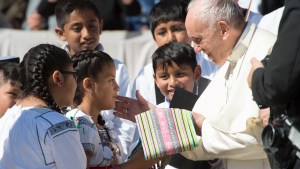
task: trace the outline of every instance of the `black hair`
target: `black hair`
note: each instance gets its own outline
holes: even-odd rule
[[[154,5],[150,12],[149,16],[150,20],[150,27],[152,35],[154,38],[155,39],[154,35],[154,31],[159,24],[164,23],[171,21],[180,21],[185,22],[187,11],[188,1],[186,0],[161,0],[161,1]]]
[[[11,62],[7,62],[9,63],[1,63],[0,66],[0,73],[2,73],[2,79],[0,79],[0,86],[2,82],[6,83],[7,81],[11,81],[11,82],[16,84],[17,82],[18,84],[19,76],[19,64],[17,63]]]
[[[163,66],[163,69],[168,68],[166,67],[172,66],[172,62],[176,63],[179,66],[184,64],[189,65],[190,65],[193,71],[196,67],[197,65],[196,54],[192,47],[189,45],[184,43],[176,42],[171,42],[160,47],[153,53],[152,58],[153,68],[154,72],[154,74],[159,66]]]
[[[83,81],[86,77],[90,77],[91,78],[96,79],[99,72],[101,72],[104,70],[105,66],[111,66],[108,64],[114,64],[114,60],[106,53],[101,51],[85,50],[80,52],[79,52],[72,56],[72,59],[74,63],[74,68],[78,76],[77,80],[77,88],[75,94],[74,101],[74,105],[76,106],[81,105],[84,94],[83,86],[82,85]],[[104,126],[105,122],[100,113],[97,118],[97,123],[101,125],[102,126]]]
[[[19,80],[21,84],[21,97],[25,97],[31,95],[36,97],[42,100],[52,109],[60,112],[59,106],[57,104],[49,91],[48,80],[55,70],[62,71],[68,65],[72,65],[72,61],[66,51],[60,48],[53,45],[47,44],[41,44],[32,48],[25,54],[23,60],[20,64]]]
[[[77,106],[81,104],[84,94],[84,92],[82,84],[83,80],[88,77],[95,79],[97,78],[98,73],[103,71],[105,67],[106,66],[110,64],[114,64],[114,62],[112,58],[106,53],[101,51],[85,50],[80,52],[79,52],[72,56],[72,59],[74,63],[74,68],[77,74],[77,87],[74,99],[74,105]]]
[[[97,17],[98,17],[99,21],[103,19],[102,18],[98,9],[94,3],[92,1],[88,0],[59,0],[55,7],[55,14],[57,22],[57,26],[63,30],[65,24],[68,22],[70,14],[74,11],[78,11],[80,12],[87,9],[93,11]]]

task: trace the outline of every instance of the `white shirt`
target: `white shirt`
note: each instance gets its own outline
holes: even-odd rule
[[[248,23],[249,25],[253,24],[258,25],[260,22],[263,16],[261,14],[250,11],[249,18],[248,19]]]
[[[104,140],[104,138],[99,135],[98,130],[93,120],[87,115],[80,110],[78,109],[74,109],[70,111],[65,115],[69,118],[74,121],[80,134],[80,140],[82,144],[85,151],[87,152],[91,152],[92,156],[90,160],[90,167],[103,166],[109,166],[113,164],[113,154],[109,146]],[[120,161],[122,157],[118,156],[118,160]],[[120,147],[119,143],[117,147]]]
[[[279,34],[278,33],[278,32],[280,21],[281,20],[284,9],[284,7],[281,7],[272,12],[268,14],[263,16],[260,23],[258,24],[258,28],[259,27],[266,30],[271,32],[275,35]]]
[[[80,142],[79,134],[75,126],[75,124],[63,115],[50,109],[44,108],[40,108],[24,107],[15,105],[5,113],[5,114],[0,120],[0,168],[7,169],[56,169],[63,168],[86,169],[86,157]]]

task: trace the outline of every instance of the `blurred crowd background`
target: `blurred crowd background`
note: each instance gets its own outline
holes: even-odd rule
[[[58,0],[0,0],[0,28],[7,28],[27,30],[54,30],[56,23],[54,15],[54,7]],[[149,22],[148,15],[153,5],[160,0],[93,0],[101,12],[102,16],[104,19],[104,26],[103,30],[118,30],[143,31],[149,29]],[[251,8],[252,11],[263,15],[267,14],[284,5],[284,0],[253,0]],[[240,0],[239,2],[240,6],[247,8],[250,0]]]

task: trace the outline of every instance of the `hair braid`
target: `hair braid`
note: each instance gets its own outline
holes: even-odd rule
[[[21,72],[20,73],[20,79],[22,92],[22,96],[25,97],[29,95],[32,95],[39,98],[45,102],[51,109],[61,112],[58,105],[53,98],[49,90],[48,80],[49,78],[55,70],[62,70],[64,65],[72,63],[71,59],[70,59],[65,51],[53,45],[46,44],[42,44],[31,49],[26,53],[22,62],[20,65]]]

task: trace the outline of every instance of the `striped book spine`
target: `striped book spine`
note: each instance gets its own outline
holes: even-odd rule
[[[135,116],[141,140],[143,148],[144,154],[146,160],[168,155],[170,155],[185,151],[191,150],[199,145],[192,119],[192,115],[190,111],[182,109],[172,108],[155,108]]]

